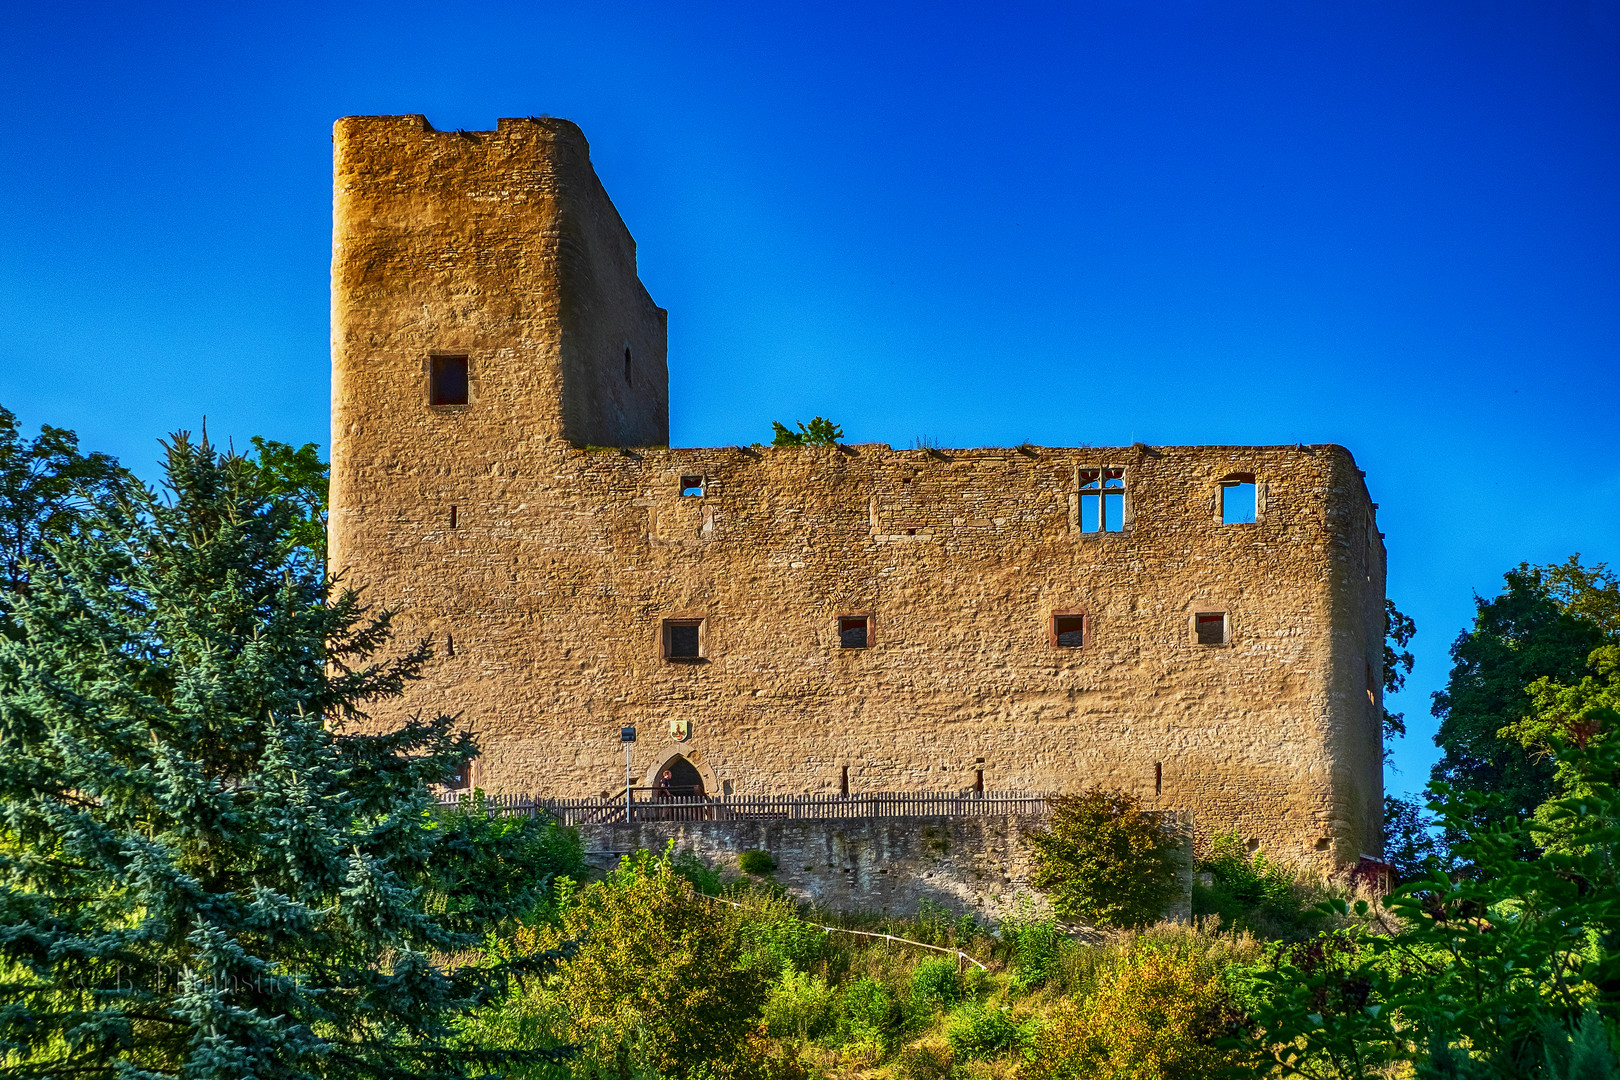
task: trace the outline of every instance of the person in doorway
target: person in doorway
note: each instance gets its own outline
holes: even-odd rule
[[[655,801],[664,802],[672,801],[674,797],[673,785],[674,779],[672,770],[666,768],[661,774],[655,785]],[[659,819],[668,820],[673,817],[673,810],[666,809],[659,812]]]

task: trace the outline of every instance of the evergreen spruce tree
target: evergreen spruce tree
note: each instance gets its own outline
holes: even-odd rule
[[[24,633],[0,641],[0,1071],[9,1076],[157,1078],[456,1077],[498,1070],[546,1054],[485,1052],[457,1045],[454,1019],[500,992],[512,967],[447,965],[474,940],[425,910],[416,885],[431,874],[442,829],[434,829],[429,785],[475,749],[448,716],[418,719],[386,735],[359,731],[367,702],[400,694],[428,658],[424,645],[386,663],[371,659],[390,637],[389,614],[373,614],[296,552],[295,512],[265,490],[253,463],[178,434],[166,448],[167,496],[138,487],[36,570],[12,613]]]

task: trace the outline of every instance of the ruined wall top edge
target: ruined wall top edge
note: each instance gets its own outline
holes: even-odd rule
[[[423,114],[397,114],[393,115],[352,115],[339,118],[334,123],[334,135],[338,137],[357,129],[390,129],[427,135],[439,135],[447,138],[490,137],[528,132],[533,129],[577,139],[583,144],[589,145],[581,128],[570,120],[549,116],[504,117],[497,120],[497,126],[494,130],[436,129]]]

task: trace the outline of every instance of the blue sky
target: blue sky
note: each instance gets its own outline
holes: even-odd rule
[[[30,425],[58,423],[149,474],[159,435],[203,420],[215,436],[327,442],[330,125],[343,114],[422,112],[439,128],[489,129],[500,116],[547,113],[575,119],[591,139],[596,167],[639,242],[642,279],[670,315],[673,441],[694,446],[768,438],[771,420],[834,416],[852,439],[908,444],[920,434],[949,445],[1342,442],[1365,468],[1391,553],[1390,595],[1419,622],[1418,669],[1402,701],[1413,733],[1397,750],[1393,790],[1420,787],[1435,756],[1427,694],[1445,681],[1448,644],[1510,565],[1583,555],[1620,563],[1620,0],[1266,4],[1238,0],[901,6],[426,4],[28,5],[0,27],[0,331],[0,401]]]

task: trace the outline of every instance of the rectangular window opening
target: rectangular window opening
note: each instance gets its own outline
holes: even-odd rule
[[[1119,532],[1123,530],[1124,505],[1124,494],[1105,493],[1102,498],[1102,531],[1109,532]]]
[[[664,645],[666,658],[673,660],[693,660],[702,658],[702,620],[665,620],[664,625]]]
[[[1221,481],[1221,524],[1255,523],[1256,519],[1256,488],[1253,474],[1232,474]]]
[[[1100,468],[1079,470],[1080,529],[1082,533],[1122,532],[1124,527],[1125,503],[1125,468]]]
[[[458,507],[452,504],[449,513],[449,518],[448,527],[453,530],[458,528]]]
[[[1155,785],[1155,795],[1162,795],[1163,784],[1162,763],[1155,763],[1154,767]]]
[[[683,475],[680,479],[680,496],[685,497],[704,497],[704,478],[700,475]]]
[[[1053,638],[1056,645],[1063,648],[1082,648],[1085,644],[1085,616],[1077,614],[1053,616]]]
[[[627,386],[633,386],[632,369],[632,355],[631,350],[627,347],[624,352],[624,378]]]
[[[469,397],[468,357],[464,356],[435,356],[430,359],[430,404],[435,405],[467,405]]]
[[[868,616],[845,616],[838,619],[840,647],[846,649],[866,649],[870,643]]]
[[[1226,643],[1226,613],[1198,613],[1195,617],[1197,643],[1201,645],[1220,645]]]

